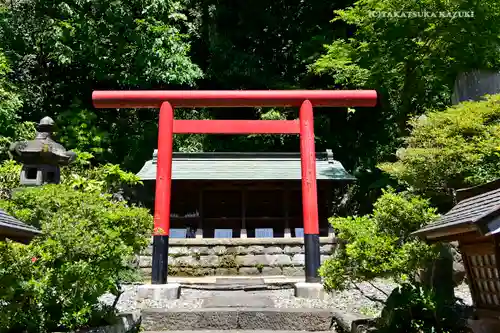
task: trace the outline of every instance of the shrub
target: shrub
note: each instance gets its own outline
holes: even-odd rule
[[[373,214],[359,217],[333,218],[330,221],[337,232],[337,236],[342,244],[333,256],[324,262],[320,270],[327,290],[342,289],[360,282],[370,281],[376,278],[392,278],[400,284],[385,300],[367,297],[384,305],[380,318],[376,322],[377,332],[436,333],[462,333],[463,323],[458,320],[460,316],[456,304],[456,300],[444,285],[453,281],[427,281],[420,283],[417,278],[420,269],[440,265],[439,270],[446,269],[444,260],[445,247],[438,245],[431,246],[415,238],[410,234],[437,218],[436,209],[429,207],[429,201],[408,192],[395,193],[392,189],[384,190],[381,197],[375,202]]]
[[[388,173],[402,184],[413,188],[434,197],[450,196],[453,189],[482,184],[500,177],[500,95],[488,96],[486,101],[465,102],[442,111],[429,112],[424,116],[410,122],[412,129],[410,135],[406,140],[406,146],[398,151],[396,155],[398,160],[392,163],[383,163],[379,167]]]
[[[404,332],[409,333],[456,333],[469,332],[469,330],[465,329],[460,310],[455,303],[447,299],[440,298],[439,294],[433,292],[425,286],[417,282],[413,281],[412,283],[404,283],[393,291],[387,300],[383,309],[380,317],[377,321],[377,332],[382,333]]]
[[[324,278],[325,286],[328,290],[343,289],[352,283],[367,281],[380,277],[392,277],[399,281],[406,279],[412,275],[418,267],[435,255],[435,251],[429,246],[409,235],[424,225],[434,220],[437,216],[435,209],[430,207],[428,201],[418,196],[405,192],[396,193],[391,189],[383,191],[382,196],[375,202],[373,214],[359,217],[331,218],[330,222],[336,231],[337,238],[345,245],[340,247],[332,257],[327,259],[321,267],[320,273]]]
[[[124,188],[142,184],[139,177],[132,173],[122,170],[119,165],[109,164],[93,166],[91,162],[94,156],[90,153],[75,151],[77,155],[76,161],[68,166],[61,167],[61,182],[75,189],[83,191],[88,191],[115,194],[120,194]],[[4,198],[9,197],[11,190],[20,187],[19,177],[22,165],[13,160],[5,160],[0,165],[0,198]]]
[[[146,209],[127,206],[125,202],[112,202],[109,195],[93,191],[78,191],[67,185],[47,185],[47,186],[23,189],[15,192],[10,200],[0,201],[0,207],[24,222],[41,228],[43,235],[26,246],[8,242],[0,245],[0,332],[47,332],[76,329],[107,318],[101,318],[103,309],[109,322],[110,309],[102,308],[98,300],[106,291],[118,296],[120,292],[120,277],[131,268],[127,265],[129,258],[147,245],[152,224],[152,218]],[[98,312],[101,317],[95,317]]]

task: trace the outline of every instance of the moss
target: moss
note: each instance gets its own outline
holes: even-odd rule
[[[239,266],[239,262],[238,264],[237,258],[235,254],[231,255],[226,255],[219,257],[219,263],[218,267],[223,268],[238,268]]]
[[[169,276],[173,276],[196,277],[208,275],[210,275],[210,269],[194,267],[185,267],[173,266],[169,266]]]
[[[198,261],[201,259],[201,254],[198,252],[194,252],[192,255],[192,257]]]
[[[255,266],[259,272],[260,273],[262,273],[264,266],[262,263],[258,263],[260,264],[256,264]]]
[[[169,265],[168,268],[168,275],[175,276],[177,276],[179,272],[179,267],[175,266],[173,266]]]

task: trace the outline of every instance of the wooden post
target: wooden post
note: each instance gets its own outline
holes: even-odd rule
[[[285,226],[284,233],[284,238],[291,238],[291,233],[289,219],[289,191],[290,193],[289,184],[285,183],[283,194],[284,208],[284,222]]]
[[[242,188],[241,191],[241,201],[242,199],[241,206],[241,212],[242,210],[241,217],[241,225],[240,238],[247,238],[246,221],[246,199],[247,195],[246,190]]]
[[[196,233],[196,238],[203,238],[203,190],[204,189],[200,188],[199,193],[199,198],[198,196],[199,204],[199,214],[198,227]]]
[[[170,218],[171,190],[172,166],[173,132],[173,106],[168,102],[163,102],[160,109],[158,137],[157,168],[155,202],[153,243],[152,266],[152,284],[166,284],[168,272],[168,254],[169,240]]]
[[[317,183],[316,178],[316,164],[314,128],[313,109],[311,102],[306,99],[302,104],[299,111],[300,125],[300,143],[301,159],[302,181],[302,196],[303,214],[304,236],[306,278],[306,282],[311,283],[317,283],[321,281],[319,276],[320,260],[319,226],[318,221]]]

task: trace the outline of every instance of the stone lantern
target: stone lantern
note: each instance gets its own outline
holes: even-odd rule
[[[60,144],[52,140],[51,136],[53,132],[54,122],[50,117],[44,117],[37,126],[37,131],[35,140],[14,142],[9,149],[13,159],[23,164],[20,176],[20,184],[26,186],[37,186],[47,184],[58,184],[60,181],[60,166],[68,165],[77,157],[74,152],[68,151]]]

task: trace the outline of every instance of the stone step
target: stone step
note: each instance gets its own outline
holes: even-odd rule
[[[271,308],[267,307],[261,307],[204,308],[190,309],[142,309],[142,328],[146,331],[183,331],[218,330],[223,331],[234,330],[243,331],[247,330],[256,331],[309,331],[313,332],[324,331],[336,332],[331,330],[335,319],[335,312],[322,309]]]
[[[273,330],[197,330],[195,331],[142,331],[142,333],[297,333],[297,331],[293,331],[279,330],[281,331]],[[328,330],[330,331],[318,331],[314,333],[335,333],[335,331]],[[306,333],[309,331],[304,331],[304,333]]]

